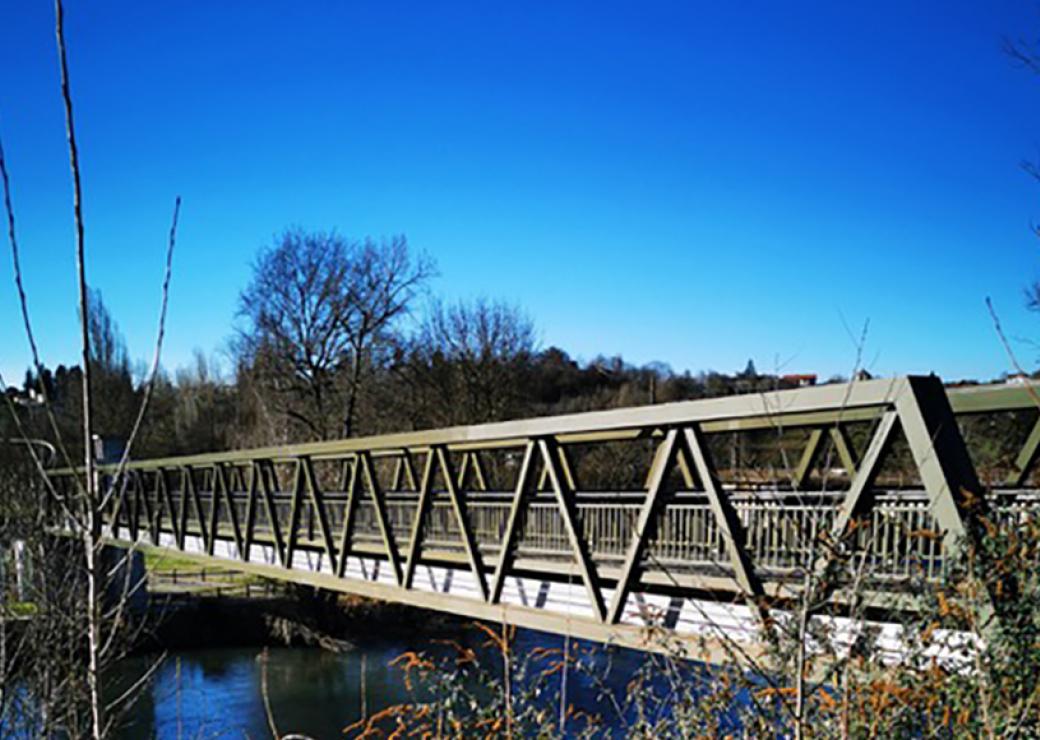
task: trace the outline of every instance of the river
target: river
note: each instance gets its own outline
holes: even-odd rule
[[[261,686],[266,672],[268,699],[278,730],[322,738],[343,737],[342,729],[361,717],[363,709],[362,685],[365,686],[364,706],[369,715],[385,707],[407,701],[411,696],[404,683],[402,670],[389,663],[406,651],[415,650],[444,654],[458,648],[423,637],[369,641],[352,651],[338,654],[308,647],[272,647],[267,650],[266,671],[262,667],[263,648],[207,648],[169,653],[130,713],[122,738],[266,738],[271,736]],[[643,654],[624,650],[607,650],[574,640],[567,646],[572,655],[584,654],[602,670],[610,665],[609,683],[623,693],[626,680],[647,659]],[[561,648],[562,638],[529,631],[519,631],[512,646],[517,656],[530,654],[538,648]],[[594,709],[596,691],[578,674],[571,674],[569,701],[584,709]],[[488,653],[486,636],[474,630],[461,634],[458,641],[463,649],[471,647],[481,652],[493,667],[498,655]],[[156,658],[141,655],[125,663],[126,676],[137,675]],[[551,685],[549,695],[557,695],[559,684]]]
[[[261,689],[262,677],[261,648],[208,648],[168,654],[153,681],[132,709],[124,738],[271,737]],[[375,709],[408,699],[399,670],[388,665],[404,646],[380,645],[340,654],[304,647],[272,647],[267,650],[267,696],[280,733],[296,732],[318,738],[342,736],[341,729],[361,716],[361,667],[364,660],[368,707]],[[129,662],[125,669],[136,674],[155,658],[144,655]]]

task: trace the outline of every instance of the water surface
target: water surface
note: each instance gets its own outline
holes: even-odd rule
[[[267,695],[279,733],[301,733],[316,738],[343,737],[341,730],[361,717],[364,705],[368,715],[390,705],[406,702],[414,697],[405,686],[401,669],[389,663],[408,649],[443,653],[456,648],[429,639],[418,638],[363,643],[354,651],[337,655],[317,648],[269,647],[266,662]],[[120,736],[127,738],[267,738],[271,736],[261,688],[264,672],[262,664],[263,647],[185,650],[167,655],[155,677],[129,714],[129,723]],[[605,649],[575,640],[570,642],[570,650],[594,650],[595,660],[611,663],[611,683],[621,692],[627,679],[645,658],[634,651]],[[530,631],[519,631],[512,649],[520,656],[538,647],[559,648],[564,638]],[[597,691],[576,674],[571,674],[568,693],[574,704],[592,710]],[[488,661],[501,660],[486,647],[486,635],[475,630],[464,630],[457,642],[480,651]],[[156,659],[152,656],[142,656],[126,662],[126,677],[136,676]],[[553,697],[559,689],[555,684],[549,694]]]

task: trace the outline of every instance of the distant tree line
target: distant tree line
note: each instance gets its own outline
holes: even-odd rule
[[[541,347],[535,324],[522,308],[490,298],[448,303],[430,295],[429,283],[436,270],[431,259],[414,251],[403,236],[355,241],[334,233],[289,230],[258,252],[250,283],[241,291],[235,332],[229,343],[231,374],[218,372],[218,364],[198,353],[190,366],[158,379],[147,421],[135,447],[135,457],[182,454],[239,447],[318,440],[765,391],[798,385],[798,378],[758,372],[751,360],[741,372],[675,372],[660,362],[636,367],[618,356],[579,361],[557,346]],[[142,373],[134,371],[124,340],[101,295],[94,292],[90,324],[97,432],[101,437],[126,438],[143,391]],[[75,440],[80,410],[80,367],[60,365],[39,375],[27,372],[21,389],[12,389],[28,426],[46,439],[52,436],[38,399],[46,392],[66,440]],[[750,452],[731,444],[725,464],[737,466]],[[1011,448],[990,450],[990,457],[1005,459]],[[1013,438],[1024,422],[1011,420]],[[987,428],[980,439],[1001,431]]]

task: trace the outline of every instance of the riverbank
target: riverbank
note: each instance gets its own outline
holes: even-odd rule
[[[166,656],[125,720],[120,738],[269,737],[272,717],[281,732],[300,733],[312,738],[341,737],[343,728],[387,706],[409,701],[412,696],[394,660],[406,652],[436,649],[438,640],[476,640],[470,621],[402,605],[284,585],[266,591],[254,583],[249,596],[215,587],[211,573],[205,577],[206,588],[148,594],[147,625],[132,654],[120,663],[118,683],[132,680],[150,670],[159,655]]]
[[[150,595],[150,618],[156,622],[129,657],[120,663],[115,685],[131,682],[151,669],[160,655],[165,656],[130,712],[118,737],[133,738],[234,737],[271,737],[270,722],[272,717],[281,733],[298,733],[312,738],[343,737],[343,729],[390,707],[408,705],[426,690],[409,682],[401,656],[451,654],[457,649],[473,656],[486,655],[496,667],[500,657],[487,647],[487,635],[467,620],[400,605],[294,587],[281,593],[250,597],[207,593]],[[515,646],[518,655],[562,649],[562,638],[520,630]]]
[[[320,591],[305,587],[288,587],[248,596],[232,593],[194,592],[150,594],[145,626],[134,649],[134,653],[232,647],[316,647],[333,652],[346,652],[356,648],[359,642],[396,635],[413,635],[424,639],[456,635],[465,628],[469,620],[398,604]]]
[[[349,727],[349,736],[364,735],[370,721],[381,727],[401,710],[408,721],[421,723],[428,711],[502,714],[507,696],[513,721],[527,728],[569,720],[568,732],[603,722],[601,729],[622,727],[615,707],[626,707],[625,688],[653,656],[532,630],[508,630],[508,648],[502,650],[498,625],[479,626],[471,619],[281,582],[236,581],[233,574],[179,566],[175,579],[171,568],[158,580],[150,563],[145,628],[132,653],[116,667],[110,684],[116,692],[154,671],[128,715],[120,737],[271,737],[271,717],[281,733],[298,733],[312,738],[339,737]],[[503,694],[504,659],[508,661],[509,689]]]

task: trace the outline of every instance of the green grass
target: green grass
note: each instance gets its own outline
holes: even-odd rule
[[[34,615],[37,611],[37,607],[35,603],[26,601],[16,601],[8,603],[7,608],[10,614],[15,617],[26,617]]]
[[[176,555],[158,552],[151,550],[143,551],[146,571],[157,573],[168,573],[174,571],[199,571],[202,567],[198,561]]]
[[[203,570],[209,571],[220,570],[220,575],[213,574],[214,579],[225,585],[236,584],[236,585],[257,584],[263,581],[262,577],[246,572],[235,572],[233,567],[220,564],[204,565],[197,560],[177,555],[160,552],[153,550],[142,550],[147,572],[155,574],[170,574],[176,571],[185,575],[198,573]],[[204,591],[207,587],[200,587],[200,592]]]

